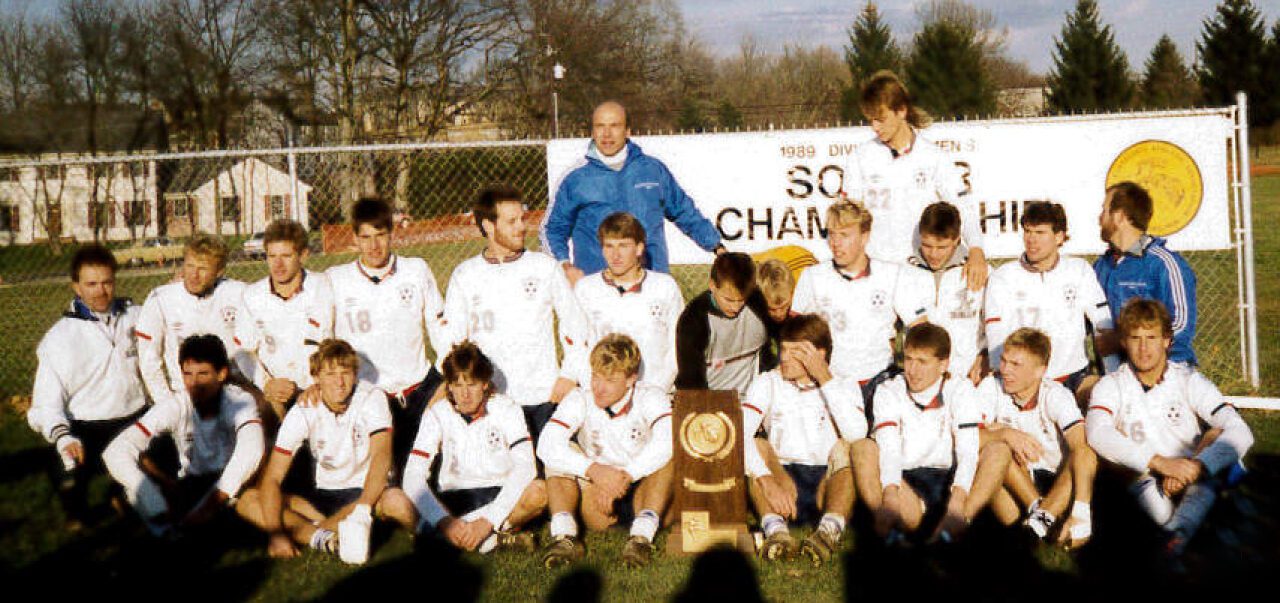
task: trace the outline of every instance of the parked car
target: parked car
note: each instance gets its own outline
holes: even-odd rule
[[[265,259],[264,232],[256,232],[243,242],[243,251],[246,256],[251,259]]]
[[[162,264],[176,263],[183,258],[185,248],[183,244],[176,243],[167,237],[152,237],[115,251],[116,260],[124,265],[133,266],[139,266],[147,264],[164,265]]]

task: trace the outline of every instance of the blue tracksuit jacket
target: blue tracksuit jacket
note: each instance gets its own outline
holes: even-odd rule
[[[1106,295],[1113,318],[1117,318],[1125,302],[1134,297],[1144,297],[1162,302],[1171,314],[1174,335],[1168,359],[1195,365],[1197,361],[1192,346],[1197,323],[1196,278],[1188,263],[1181,255],[1166,248],[1164,239],[1148,237],[1144,241],[1142,255],[1136,256],[1111,249],[1094,262],[1095,273]]]

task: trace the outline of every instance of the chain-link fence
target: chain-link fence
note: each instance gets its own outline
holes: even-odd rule
[[[419,144],[197,153],[122,157],[43,157],[0,165],[0,308],[0,330],[6,338],[0,352],[0,396],[29,394],[34,375],[36,344],[67,306],[71,296],[66,269],[71,252],[86,241],[105,241],[127,267],[118,275],[117,293],[141,302],[152,288],[171,279],[185,237],[199,231],[225,236],[233,251],[228,276],[249,281],[265,277],[265,265],[244,251],[243,244],[275,218],[293,218],[309,225],[315,238],[309,267],[316,270],[353,259],[348,229],[343,225],[347,208],[360,197],[374,194],[395,203],[398,252],[426,258],[442,286],[458,263],[480,251],[484,245],[467,212],[476,192],[486,184],[504,182],[522,190],[537,223],[548,202],[545,143],[536,141],[471,144]],[[1231,392],[1250,390],[1242,368],[1238,292],[1242,269],[1234,250],[1187,254],[1199,277],[1200,323],[1196,346],[1205,370]],[[706,286],[707,266],[674,266],[673,271],[689,299]],[[1261,317],[1264,359],[1275,342],[1266,337],[1280,320],[1280,307],[1263,302]],[[1280,240],[1265,228],[1258,231],[1260,257],[1271,257]],[[1262,392],[1280,394],[1280,376],[1264,369]],[[1257,193],[1258,204],[1275,204],[1280,186],[1267,186]],[[1274,278],[1266,263],[1259,267],[1264,295]],[[536,232],[530,230],[529,245],[538,247]]]

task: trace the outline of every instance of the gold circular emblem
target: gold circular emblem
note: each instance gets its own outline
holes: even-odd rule
[[[708,462],[725,458],[733,448],[735,437],[734,429],[727,415],[722,412],[715,413],[692,413],[686,416],[680,427],[679,434],[681,446],[689,456]]]
[[[1118,155],[1109,168],[1106,180],[1106,187],[1125,181],[1137,183],[1147,190],[1153,201],[1153,214],[1147,230],[1151,235],[1167,236],[1183,229],[1196,215],[1203,199],[1203,183],[1198,166],[1189,154],[1180,147],[1165,141],[1149,140],[1137,143],[1127,148]]]

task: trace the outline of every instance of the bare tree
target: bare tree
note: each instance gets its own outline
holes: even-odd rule
[[[16,113],[25,110],[31,84],[31,74],[30,67],[37,52],[31,24],[27,20],[25,10],[0,13],[0,93],[0,100],[7,101],[7,109]]]

